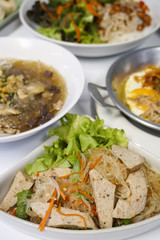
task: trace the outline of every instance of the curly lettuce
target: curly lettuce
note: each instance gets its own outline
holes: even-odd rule
[[[68,113],[63,117],[60,120],[61,125],[53,129],[49,130],[49,136],[56,135],[59,137],[51,146],[44,146],[45,151],[43,155],[39,156],[34,163],[28,164],[25,168],[25,172],[29,175],[36,174],[39,172],[47,170],[51,168],[59,167],[64,168],[71,167],[73,171],[80,171],[80,162],[74,152],[81,153],[85,153],[89,149],[94,149],[106,147],[111,148],[113,144],[125,147],[129,146],[128,145],[128,140],[125,134],[124,130],[120,130],[115,128],[104,128],[104,121],[98,118],[96,120],[92,120],[86,116],[82,116]]]

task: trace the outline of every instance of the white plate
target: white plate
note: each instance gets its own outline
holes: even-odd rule
[[[64,78],[67,86],[67,90],[68,94],[64,105],[60,111],[56,115],[56,116],[47,122],[31,130],[17,134],[8,136],[0,137],[0,142],[6,142],[13,141],[25,138],[30,136],[40,131],[45,128],[54,123],[58,120],[70,110],[76,103],[79,99],[83,90],[85,81],[83,71],[81,65],[78,60],[74,55],[64,48],[55,44],[38,39],[16,38],[0,38],[0,59],[9,58],[16,59],[33,60],[37,61],[39,60],[47,65],[54,67]]]
[[[148,5],[150,9],[150,13],[152,17],[152,22],[151,26],[146,28],[143,32],[139,32],[138,38],[134,40],[125,42],[123,43],[101,44],[83,44],[67,42],[57,40],[49,38],[37,32],[37,30],[39,26],[29,20],[26,14],[27,11],[32,8],[33,5],[36,0],[25,0],[21,6],[20,9],[19,13],[20,19],[23,25],[30,31],[37,36],[51,42],[59,44],[65,47],[76,55],[78,56],[89,57],[97,57],[108,56],[124,52],[125,51],[132,49],[137,46],[143,43],[146,38],[147,38],[156,31],[157,31],[160,26],[160,16],[159,12],[160,6],[160,1],[158,0],[144,0],[144,2]],[[46,1],[48,0],[44,0],[42,1]]]
[[[46,227],[44,231],[40,232],[38,229],[38,225],[33,223],[22,220],[7,213],[0,210],[0,218],[3,222],[8,224],[15,229],[22,232],[26,233],[27,235],[31,235],[40,239],[45,239],[49,240],[58,239],[82,240],[83,239],[92,240],[98,238],[102,240],[108,239],[117,240],[127,239],[138,235],[146,232],[152,229],[160,224],[160,215],[158,215],[148,219],[131,225],[114,228],[97,230],[68,230],[52,228]],[[44,150],[43,146],[51,145],[53,141],[54,141],[58,138],[54,136],[50,138],[45,142],[41,145],[32,152],[8,171],[1,175],[0,176],[0,203],[4,197],[8,191],[8,190],[13,179],[18,170],[23,170],[26,164],[33,162],[35,158],[42,154]],[[160,160],[142,149],[135,144],[129,141],[129,148],[135,151],[144,156],[153,168],[160,172]]]

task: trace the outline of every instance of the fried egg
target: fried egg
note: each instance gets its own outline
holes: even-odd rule
[[[147,109],[148,108],[147,104],[142,104],[134,98],[137,98],[143,95],[145,97],[149,97],[150,102],[151,101],[154,101],[158,99],[160,99],[160,95],[150,86],[144,87],[143,85],[145,81],[145,73],[151,70],[147,69],[146,70],[135,73],[129,76],[125,84],[124,88],[125,100],[129,107],[131,111],[132,112],[137,115],[139,116],[144,113]]]

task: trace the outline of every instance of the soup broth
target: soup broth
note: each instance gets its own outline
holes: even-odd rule
[[[67,90],[65,82],[62,76],[53,68],[42,63],[38,61],[12,60],[0,60],[0,135],[6,135],[15,134],[29,130],[38,126],[48,121],[54,117],[64,104],[67,94]]]

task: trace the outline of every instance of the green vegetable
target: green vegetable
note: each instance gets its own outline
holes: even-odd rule
[[[27,220],[25,219],[28,219],[28,214],[26,212],[26,204],[28,199],[30,199],[32,194],[33,194],[32,190],[23,190],[23,191],[18,193],[17,196],[18,201],[17,202],[17,207],[15,212],[17,217]]]
[[[32,9],[27,12],[27,16],[33,21],[39,24],[40,28],[38,30],[39,33],[53,39],[65,41],[70,42],[77,42],[78,40],[76,29],[78,29],[80,36],[80,43],[90,44],[103,43],[100,39],[99,32],[98,34],[99,27],[97,23],[97,17],[92,14],[87,8],[85,3],[82,1],[77,2],[70,0],[49,0],[49,4],[45,4],[48,10],[54,14],[55,20],[52,19],[41,7],[38,1],[33,5]],[[67,7],[64,7],[61,13],[57,15],[57,10],[58,6],[63,6],[67,3],[71,3],[71,5]]]
[[[51,168],[58,167],[65,168],[72,167],[73,172],[80,170],[81,164],[75,153],[76,152],[78,153],[85,152],[89,149],[94,149],[106,147],[109,148],[114,144],[125,147],[129,146],[128,145],[128,140],[125,134],[124,130],[120,130],[111,128],[104,128],[104,121],[97,118],[93,122],[89,117],[72,114],[68,113],[64,117],[60,119],[61,125],[53,129],[49,130],[49,136],[56,135],[59,137],[51,146],[44,147],[45,153],[37,158],[35,162],[31,164],[28,164],[25,168],[25,172],[29,175],[36,174],[39,172],[44,171]],[[72,181],[77,181],[80,175],[76,174],[72,176]]]
[[[127,225],[132,223],[132,219],[116,219],[116,220],[113,226],[116,227],[122,226],[123,225]]]

